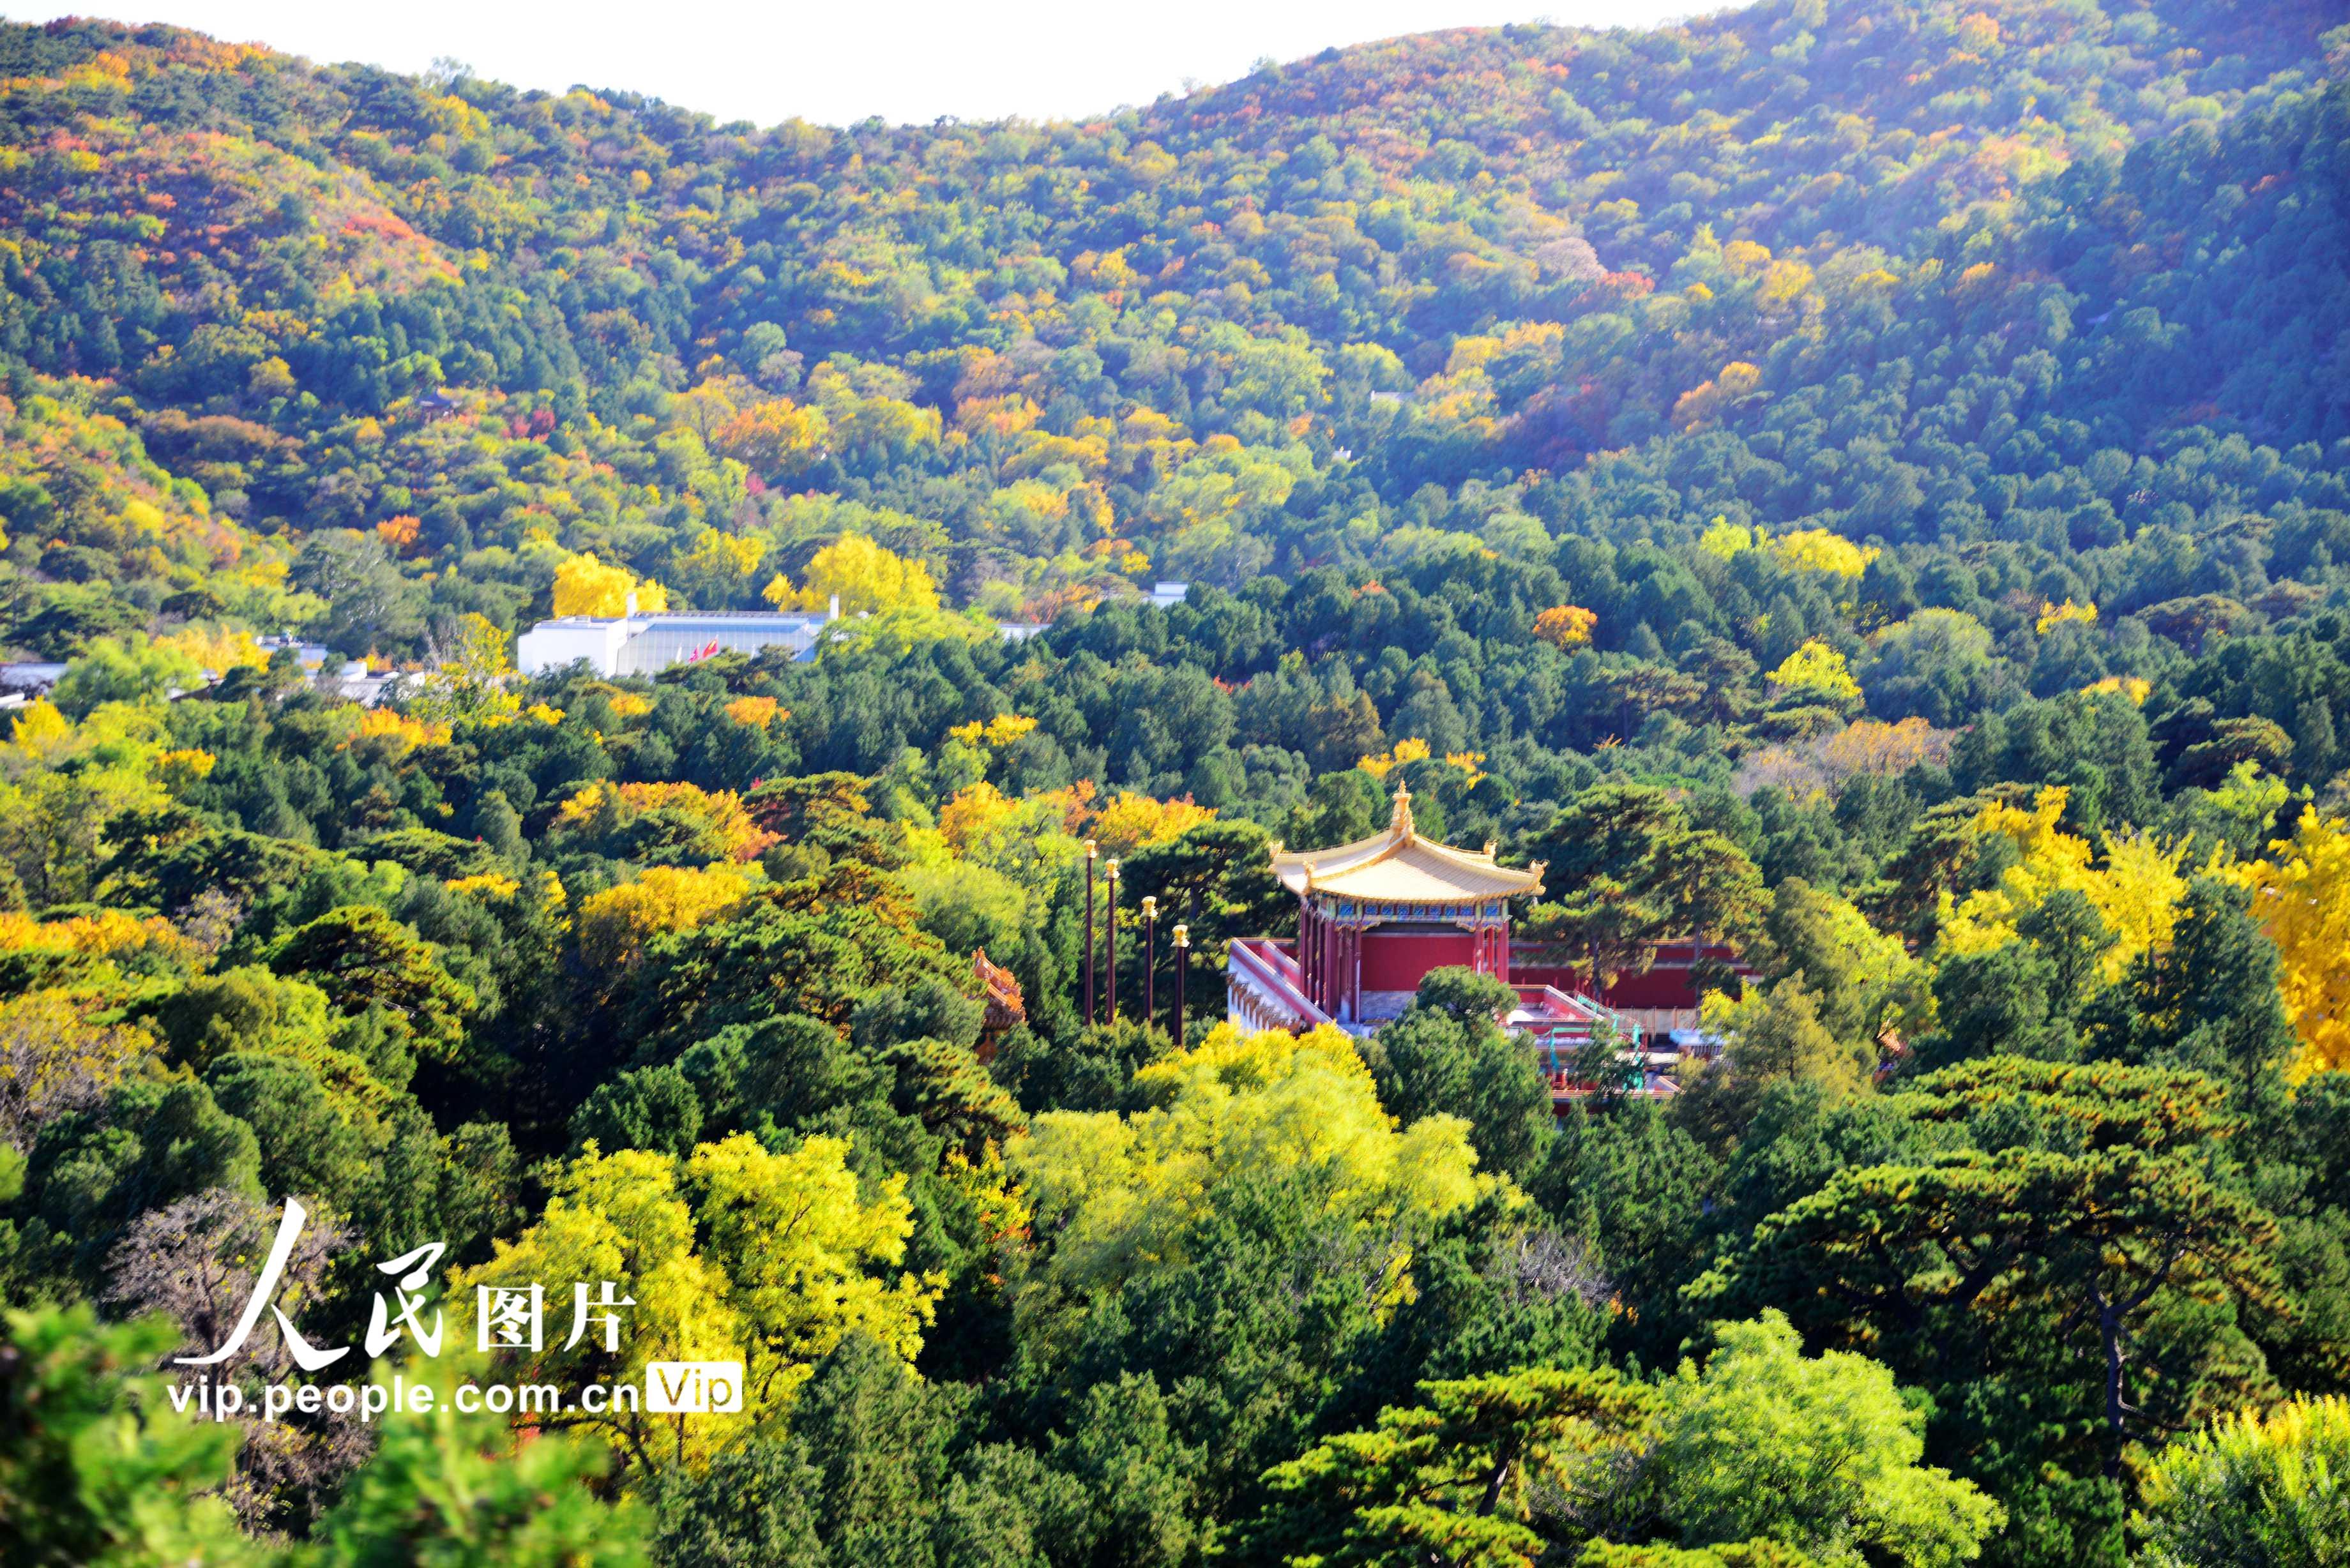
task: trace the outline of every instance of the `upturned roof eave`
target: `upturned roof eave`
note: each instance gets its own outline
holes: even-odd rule
[[[1370,901],[1441,907],[1541,893],[1543,867],[1538,863],[1525,871],[1499,867],[1491,845],[1482,851],[1463,851],[1419,836],[1410,815],[1409,792],[1399,785],[1393,817],[1385,833],[1321,850],[1289,852],[1275,846],[1271,867],[1283,885],[1302,897],[1317,892]],[[1469,886],[1439,893],[1344,886],[1376,874],[1379,867],[1403,858],[1419,860],[1430,877],[1441,881],[1448,876],[1467,879]]]
[[[1367,902],[1436,905],[1456,905],[1539,894],[1544,890],[1539,871],[1515,872],[1497,867],[1481,867],[1486,875],[1476,882],[1434,893],[1377,885],[1380,878],[1361,877],[1361,872],[1377,867],[1359,867],[1328,878],[1310,877],[1299,890],[1308,895],[1317,893]]]

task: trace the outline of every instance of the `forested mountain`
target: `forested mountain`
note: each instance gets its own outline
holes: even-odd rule
[[[1088,122],[751,127],[618,92],[523,93],[451,65],[421,79],[103,21],[0,29],[0,645],[68,670],[1,722],[0,1345],[0,1561],[1163,1566],[1200,1563],[2023,1565],[2342,1563],[2350,1447],[2350,38],[2341,3],[1775,0],[1653,31],[1461,30],[1338,50]],[[1566,1116],[1473,976],[1442,972],[1371,1043],[1220,1030],[1223,943],[1295,922],[1266,857],[1371,832],[1405,784],[1424,832],[1550,867],[1520,928],[1583,954],[1603,987],[1665,939],[1722,934],[1752,967],[1707,1002],[1721,1060],[1687,1062],[1669,1102],[1602,1093]],[[147,1369],[222,1341],[291,1196],[312,1216],[281,1296],[315,1342],[358,1344],[386,1262],[432,1242],[452,1343],[384,1374],[641,1382],[647,1361],[741,1353],[755,1385],[744,1417],[174,1423]],[[615,613],[630,595],[680,607],[845,605],[816,659],[709,658],[649,680],[513,675],[513,635],[549,613]],[[469,1361],[477,1289],[545,1282],[552,1346],[589,1277],[635,1297],[621,1345]],[[1125,860],[1126,1022],[1080,1016],[1087,838]],[[1135,901],[1152,895],[1195,937],[1187,1040],[1136,1021]],[[255,640],[290,628],[402,677],[365,709]],[[1026,1022],[987,1028],[978,949],[1018,977]],[[307,1377],[265,1323],[239,1387]]]

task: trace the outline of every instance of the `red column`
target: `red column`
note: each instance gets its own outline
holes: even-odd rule
[[[1346,956],[1346,932],[1326,915],[1323,921],[1323,947],[1325,971],[1322,981],[1320,1002],[1326,1012],[1336,1015],[1343,1010],[1344,977]]]
[[[1317,1006],[1323,1005],[1322,989],[1326,970],[1326,955],[1323,948],[1326,939],[1323,922],[1319,915],[1310,911],[1306,917],[1308,953],[1304,961],[1306,968],[1305,992]]]
[[[1330,981],[1322,989],[1330,994],[1322,1010],[1335,1018],[1347,1018],[1347,927],[1330,923]]]
[[[1297,934],[1295,951],[1300,969],[1300,989],[1311,997],[1310,912],[1301,897],[1297,925]]]
[[[1321,1002],[1324,1011],[1335,1018],[1344,1017],[1344,979],[1346,957],[1346,932],[1332,921],[1326,929],[1325,951],[1326,968]]]
[[[1332,948],[1334,958],[1334,971],[1328,987],[1333,1003],[1330,1011],[1343,1015],[1347,1005],[1352,934],[1343,926],[1334,923]]]
[[[1342,1020],[1347,1016],[1347,981],[1349,933],[1342,927],[1334,924],[1331,939],[1332,972],[1327,988],[1329,1000],[1325,1009],[1334,1016]]]
[[[1305,992],[1309,1000],[1320,1005],[1320,990],[1325,965],[1322,947],[1324,937],[1322,921],[1308,903],[1302,918],[1302,949],[1305,951],[1302,962],[1305,965]]]
[[[1352,1022],[1361,1021],[1362,992],[1360,984],[1363,933],[1360,929],[1350,928],[1347,932],[1348,961],[1347,973],[1347,1016]]]

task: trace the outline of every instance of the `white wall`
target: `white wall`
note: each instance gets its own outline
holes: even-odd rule
[[[625,640],[627,621],[614,619],[588,621],[545,621],[516,638],[515,666],[525,676],[559,669],[583,659],[599,674],[609,678],[615,671],[619,649]]]

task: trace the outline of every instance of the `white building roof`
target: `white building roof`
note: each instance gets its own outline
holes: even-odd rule
[[[602,676],[649,674],[719,651],[755,651],[781,646],[799,659],[813,657],[818,633],[834,617],[823,611],[777,612],[685,611],[605,618],[573,616],[541,621],[516,639],[516,664],[522,674],[532,675],[583,661]]]

